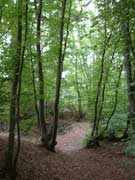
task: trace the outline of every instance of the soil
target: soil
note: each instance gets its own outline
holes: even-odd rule
[[[101,147],[96,149],[85,149],[83,146],[83,141],[85,137],[85,133],[87,129],[87,123],[83,122],[79,123],[73,123],[71,128],[67,130],[65,134],[59,134],[57,139],[58,143],[56,149],[57,153],[52,153],[43,148],[38,146],[38,139],[35,135],[28,138],[23,138],[22,140],[20,156],[18,163],[18,167],[17,171],[18,173],[17,180],[135,180],[135,159],[127,156],[123,153],[123,144],[119,143],[108,143],[106,142],[102,143]],[[7,134],[0,134],[0,162],[2,162],[7,142]]]

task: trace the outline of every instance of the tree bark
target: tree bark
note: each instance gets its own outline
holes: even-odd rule
[[[36,46],[37,52],[38,66],[38,70],[39,86],[39,114],[41,129],[41,142],[43,146],[47,147],[48,145],[47,134],[47,130],[45,121],[44,106],[44,84],[43,67],[41,53],[41,43],[40,45],[41,37],[41,26],[42,10],[42,0],[40,0],[38,6],[35,6],[37,10],[37,42]]]
[[[31,65],[32,73],[31,71],[32,75],[32,84],[33,88],[34,98],[35,107],[37,118],[37,126],[40,127],[40,122],[39,111],[38,107],[37,94],[36,86],[35,77],[34,65],[33,64],[32,51],[30,47],[31,59],[30,57]]]
[[[104,35],[105,33],[104,41],[104,45],[102,54],[101,63],[100,75],[98,83],[97,92],[95,101],[95,105],[94,112],[95,110],[94,115],[94,119],[93,126],[91,134],[92,138],[95,134],[96,128],[98,124],[98,108],[99,100],[101,91],[102,81],[103,83],[104,68],[105,55],[107,50],[107,46],[109,43],[112,36],[113,28],[112,29],[108,37],[107,36],[107,30],[106,23],[105,21],[104,28]]]
[[[71,9],[72,1],[70,0],[69,17],[67,25],[67,32],[64,45],[64,49],[63,47],[64,35],[64,27],[65,13],[67,4],[67,0],[63,0],[62,3],[62,9],[60,29],[60,37],[59,46],[58,63],[57,71],[56,84],[56,93],[54,107],[54,117],[53,130],[49,148],[51,151],[55,151],[55,145],[57,144],[56,140],[57,132],[58,121],[59,109],[59,100],[60,96],[61,80],[63,68],[63,63],[65,56],[67,44],[67,42],[69,31],[70,17],[71,13]]]
[[[15,180],[16,176],[16,169],[14,169],[14,155],[15,133],[15,129],[17,118],[17,104],[19,96],[18,95],[18,90],[20,74],[21,59],[21,55],[22,39],[22,0],[18,0],[18,17],[17,34],[17,43],[16,48],[17,46],[15,57],[15,68],[14,72],[12,88],[11,97],[10,111],[9,124],[9,132],[8,147],[6,159],[7,159],[6,163],[6,167],[8,175],[10,178],[12,180],[12,179]]]
[[[14,161],[14,169],[16,169],[17,162],[19,155],[21,142],[20,129],[20,102],[21,94],[22,78],[22,74],[24,63],[24,59],[25,61],[24,57],[26,48],[27,37],[28,31],[28,0],[25,0],[25,24],[24,37],[23,44],[21,48],[20,66],[19,75],[18,89],[17,96],[17,105],[16,109],[17,107],[16,120],[17,128],[18,144],[17,149]]]
[[[123,35],[124,51],[124,60],[126,76],[127,84],[127,89],[129,105],[129,115],[128,117],[130,122],[131,120],[132,124],[134,132],[135,132],[135,103],[134,88],[132,84],[133,82],[132,68],[132,64],[130,52],[131,51],[130,46],[130,35],[129,18],[129,13],[127,9],[126,16],[123,29]]]
[[[75,67],[75,80],[77,93],[78,99],[77,97],[78,103],[78,111],[79,117],[78,121],[80,121],[83,115],[82,114],[82,108],[81,95],[79,87],[78,78],[78,65],[77,60],[76,58]]]

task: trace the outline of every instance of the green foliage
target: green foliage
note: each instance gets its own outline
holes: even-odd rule
[[[88,148],[96,148],[100,146],[99,143],[99,141],[97,137],[96,136],[92,136],[89,134],[87,134],[84,140],[84,142],[83,142],[85,147]]]
[[[126,146],[125,153],[134,157],[135,157],[135,135],[132,135],[130,140],[127,141]]]
[[[37,127],[37,121],[36,123],[35,119],[31,118],[32,119],[26,119],[22,121],[21,121],[20,125],[21,133],[24,135],[28,135],[31,131],[33,128]]]
[[[112,136],[110,135],[114,135],[116,137],[120,137],[124,134],[123,133],[127,126],[127,120],[128,120],[126,115],[124,114],[115,114],[112,118],[109,124],[109,126],[107,130],[106,131],[104,136],[107,137]],[[105,124],[106,126],[106,123]]]
[[[91,141],[91,134],[89,133],[87,133],[83,141],[83,143],[84,147],[88,147],[89,145],[89,141]]]
[[[121,32],[123,28],[123,23],[126,17],[126,12],[129,11],[131,44],[134,50],[135,32],[135,28],[134,21],[135,17],[134,10],[132,6],[133,0],[127,1],[104,1],[96,0],[86,6],[87,2],[83,0],[78,3],[72,1],[71,19],[69,31],[69,35],[63,68],[64,74],[62,78],[60,106],[60,111],[64,111],[79,112],[79,100],[81,104],[82,111],[86,113],[88,121],[91,127],[94,120],[95,114],[95,103],[98,90],[98,85],[101,73],[103,73],[102,82],[99,91],[99,100],[97,106],[97,115],[100,121],[99,126],[99,134],[103,130],[106,125],[108,118],[112,112],[115,104],[116,91],[118,90],[118,100],[115,114],[113,116],[110,121],[107,131],[105,132],[105,136],[109,136],[110,134],[114,134],[119,137],[126,127],[128,109],[127,86],[125,78],[125,71],[123,68],[118,88],[117,85],[116,87],[121,64],[123,64],[123,44]],[[32,127],[36,126],[35,109],[35,104],[33,88],[32,70],[35,77],[35,87],[36,89],[37,105],[40,98],[44,98],[48,103],[52,104],[50,109],[53,109],[56,85],[55,86],[59,44],[59,33],[60,17],[61,1],[48,0],[43,3],[43,16],[41,20],[41,49],[44,77],[45,96],[43,97],[39,96],[37,56],[36,49],[36,44],[38,40],[36,36],[36,12],[33,0],[28,2],[29,7],[28,14],[28,35],[26,43],[25,61],[23,69],[22,80],[21,101],[20,99],[21,109],[21,115],[26,114],[26,117],[21,119],[21,128],[23,132],[28,133]],[[11,87],[14,69],[13,66],[15,60],[14,56],[16,51],[16,40],[15,36],[17,32],[17,17],[18,13],[16,9],[16,1],[10,0],[0,2],[0,85],[0,120],[7,122],[9,114]],[[85,140],[86,147],[90,145],[96,137],[92,138],[89,132]],[[64,37],[65,39],[67,22],[69,15],[69,4],[67,4],[64,32]],[[25,19],[23,14],[23,30],[25,27]],[[130,140],[128,147],[131,147],[134,141]],[[131,53],[131,60],[134,60],[134,53]],[[104,58],[103,69],[101,69],[101,63]],[[134,80],[130,85],[135,86]],[[106,42],[110,35],[110,39],[108,43]],[[23,12],[25,6],[25,2],[23,5]],[[133,68],[133,75],[135,70],[134,68]],[[131,63],[134,67],[134,62]],[[26,120],[25,118],[31,118]]]
[[[83,143],[84,147],[89,148],[96,148],[100,146],[99,143],[99,138],[98,140],[97,136],[91,136],[91,125],[93,124],[89,125],[89,128],[87,133],[83,141]]]

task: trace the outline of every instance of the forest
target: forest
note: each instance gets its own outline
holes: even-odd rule
[[[135,69],[135,5],[134,0],[0,0],[0,180],[135,180]]]

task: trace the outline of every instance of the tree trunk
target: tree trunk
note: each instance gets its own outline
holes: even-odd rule
[[[133,81],[132,70],[132,64],[130,54],[130,35],[129,24],[129,20],[128,18],[129,14],[127,11],[126,16],[126,18],[124,23],[123,32],[124,51],[124,58],[125,68],[127,84],[127,89],[129,105],[129,115],[128,117],[129,119],[132,123],[134,131],[135,131],[135,104],[134,87],[132,85]]]
[[[103,81],[104,71],[104,64],[106,52],[108,47],[107,47],[109,43],[112,36],[113,28],[112,29],[108,37],[107,36],[107,30],[106,23],[105,21],[104,28],[104,36],[105,34],[104,41],[104,45],[102,55],[101,62],[101,66],[100,75],[98,83],[97,92],[95,101],[94,114],[94,119],[92,131],[91,136],[93,137],[95,134],[96,129],[98,125],[98,117],[99,113],[97,112],[99,112],[98,108],[99,104],[99,100],[101,92],[101,89]]]
[[[47,147],[48,146],[47,133],[46,125],[45,121],[44,106],[44,84],[43,69],[41,53],[41,47],[40,43],[41,37],[41,26],[42,10],[42,0],[40,0],[39,3],[37,10],[37,39],[38,41],[36,46],[37,50],[38,66],[38,70],[39,86],[39,114],[41,129],[41,137],[42,135],[41,141],[42,145]]]
[[[78,112],[79,116],[78,121],[80,121],[83,116],[82,110],[82,106],[81,95],[79,87],[78,78],[78,67],[77,58],[76,60],[75,64],[76,62],[75,67],[75,75],[76,87],[77,93],[78,99],[77,97],[78,103]]]
[[[7,167],[9,177],[14,180],[16,176],[16,171],[14,168],[14,150],[15,132],[15,128],[17,119],[17,110],[18,94],[18,90],[20,74],[21,58],[21,54],[22,36],[22,1],[20,0],[18,0],[18,18],[17,35],[17,48],[15,58],[15,67],[13,79],[12,89],[11,98],[10,111],[10,115],[9,120],[10,118],[9,131],[8,148],[7,153],[6,160],[7,158],[6,165],[6,169]]]
[[[21,48],[20,66],[19,75],[18,89],[17,96],[17,105],[16,110],[17,108],[16,118],[17,128],[18,144],[15,158],[14,163],[14,169],[16,169],[17,162],[19,155],[21,142],[20,131],[20,102],[21,94],[22,78],[22,74],[24,62],[25,59],[24,59],[26,47],[27,36],[28,32],[28,0],[25,0],[25,24],[24,37],[23,44]]]
[[[34,98],[35,107],[37,118],[37,126],[40,127],[40,121],[39,112],[37,100],[37,94],[36,85],[35,78],[35,74],[33,62],[32,58],[33,60],[32,55],[32,51],[30,47],[31,59],[30,57],[31,62],[31,66],[32,72],[31,71],[32,75],[32,84],[33,88]]]
[[[52,151],[55,151],[55,145],[57,144],[56,142],[57,130],[58,122],[59,106],[60,89],[61,87],[61,80],[63,67],[63,63],[65,54],[66,46],[66,42],[64,47],[64,51],[63,53],[63,48],[64,32],[64,23],[65,15],[67,0],[63,0],[62,3],[62,13],[61,17],[60,34],[59,49],[58,66],[57,70],[56,85],[56,92],[54,108],[54,122],[53,126],[54,125],[51,139],[50,143],[50,147],[48,148]],[[68,35],[68,30],[67,33]],[[67,37],[66,40],[67,42]]]

